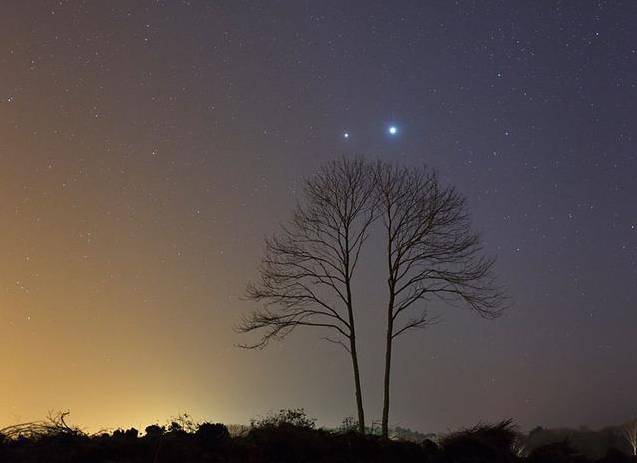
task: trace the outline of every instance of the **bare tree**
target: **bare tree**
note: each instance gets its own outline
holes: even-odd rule
[[[627,442],[630,446],[632,450],[632,455],[637,457],[637,420],[631,420],[624,424],[622,429],[622,433]]]
[[[388,271],[388,291],[383,413],[382,418],[382,435],[387,438],[390,397],[390,377],[393,342],[396,338],[410,330],[426,327],[436,320],[429,315],[427,303],[434,300],[466,305],[485,318],[491,319],[498,316],[505,301],[504,295],[495,284],[493,276],[494,259],[483,257],[480,235],[472,231],[464,197],[452,187],[442,186],[436,174],[426,168],[418,169],[399,168],[389,164],[378,162],[375,167],[375,183],[386,236],[386,259]]]
[[[240,332],[261,331],[261,338],[256,344],[243,346],[249,348],[263,348],[271,340],[284,338],[298,327],[320,327],[332,332],[325,340],[338,344],[349,352],[352,361],[359,430],[364,433],[365,421],[357,352],[352,281],[362,247],[366,240],[368,227],[374,219],[373,190],[370,165],[361,160],[348,160],[343,158],[326,165],[305,183],[304,199],[297,207],[290,221],[278,235],[266,240],[265,252],[260,269],[260,281],[248,286],[248,298],[263,303],[261,308],[244,318],[238,328]]]

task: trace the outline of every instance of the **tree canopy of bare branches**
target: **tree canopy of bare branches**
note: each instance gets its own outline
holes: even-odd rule
[[[388,427],[392,344],[395,339],[408,331],[426,327],[436,320],[428,312],[428,303],[435,300],[453,304],[460,303],[467,306],[484,318],[492,319],[500,314],[506,299],[503,293],[497,286],[493,275],[494,259],[484,256],[479,234],[472,230],[465,198],[452,187],[442,185],[435,172],[424,167],[420,169],[401,168],[390,164],[378,162],[375,167],[374,180],[377,190],[379,207],[385,231],[388,294],[383,414],[382,419],[382,433],[387,438]]]
[[[262,348],[275,339],[282,339],[299,327],[323,328],[331,334],[323,339],[338,344],[348,351],[352,359],[359,428],[364,433],[365,422],[356,344],[355,313],[352,292],[352,279],[358,264],[361,249],[367,238],[368,229],[374,218],[372,175],[369,164],[361,160],[342,159],[327,164],[315,175],[306,181],[303,198],[297,206],[289,223],[283,226],[279,234],[266,240],[265,253],[259,270],[260,280],[248,286],[247,294],[250,299],[262,303],[261,307],[242,320],[237,330],[244,333],[258,331],[261,337],[255,344],[243,346],[249,348]]]
[[[339,344],[351,354],[360,431],[364,432],[364,414],[356,342],[352,279],[371,224],[381,217],[385,236],[384,254],[386,259],[388,296],[386,315],[385,359],[382,434],[388,436],[392,349],[394,340],[409,331],[426,327],[435,322],[429,311],[431,302],[466,306],[485,319],[495,319],[507,305],[507,298],[494,279],[494,259],[484,255],[479,233],[473,230],[464,197],[451,186],[443,186],[436,173],[426,168],[405,168],[382,162],[372,163],[344,158],[328,164],[306,182],[303,199],[279,234],[267,240],[258,282],[248,286],[248,298],[262,303],[262,307],[243,319],[238,328],[240,332],[259,331],[261,336],[256,343],[243,347],[262,348],[272,340],[284,338],[298,327],[320,327],[332,333],[326,340]]]

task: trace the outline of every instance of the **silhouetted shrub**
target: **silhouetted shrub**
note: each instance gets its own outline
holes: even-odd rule
[[[173,433],[182,431],[188,433],[193,433],[197,430],[199,425],[188,413],[183,413],[172,418],[168,424],[168,431]]]
[[[587,459],[580,455],[573,448],[568,441],[564,440],[564,441],[548,444],[532,450],[528,458],[529,463],[582,463],[587,461]]]
[[[598,463],[635,463],[636,459],[617,449],[611,448],[602,459],[598,460]]]
[[[389,429],[389,435],[391,439],[398,440],[409,441],[411,442],[420,443],[426,439],[436,438],[434,434],[424,434],[420,432],[407,428],[398,426]]]
[[[345,433],[356,431],[358,428],[358,423],[352,416],[344,418],[341,424],[337,430],[338,432]]]
[[[604,457],[610,449],[614,448],[629,453],[631,449],[627,444],[622,433],[621,428],[611,426],[594,431],[583,426],[576,429],[563,428],[553,429],[549,429],[537,427],[530,432],[525,440],[525,446],[530,450],[549,444],[561,442],[567,440],[572,448],[579,454],[587,457],[591,459],[600,459]]]
[[[188,433],[182,426],[181,424],[175,421],[171,421],[167,426],[167,428],[166,433],[170,434],[172,438],[178,437],[180,436],[182,437]]]
[[[139,434],[138,430],[134,428],[131,428],[126,430],[118,429],[113,432],[112,437],[118,439],[129,439],[129,440],[138,438]]]
[[[301,428],[314,429],[315,427],[316,419],[308,417],[304,409],[302,408],[298,408],[296,409],[283,409],[275,414],[270,414],[264,417],[251,421],[251,426],[256,428],[277,427],[284,425]]]
[[[139,434],[139,431],[135,428],[130,428],[124,432],[124,437],[128,439],[134,439],[138,438]]]
[[[429,439],[426,439],[421,442],[421,446],[425,454],[431,456],[440,454],[441,450],[440,448],[433,440]]]
[[[496,424],[481,424],[474,427],[453,433],[442,439],[441,446],[447,460],[454,462],[482,462],[486,463],[503,462],[511,462],[516,460],[514,449],[517,435],[511,420],[507,420]]]
[[[617,450],[608,451],[604,457],[589,461],[566,441],[536,447],[526,458],[515,452],[519,447],[516,434],[510,421],[489,425],[481,425],[450,434],[437,443],[429,438],[418,443],[397,439],[382,439],[379,435],[361,434],[349,426],[333,431],[315,428],[315,421],[307,417],[302,410],[287,410],[255,422],[248,432],[231,435],[225,425],[218,423],[203,423],[195,427],[174,419],[165,427],[155,424],[147,427],[145,435],[140,438],[137,429],[117,430],[110,434],[88,435],[58,420],[24,424],[2,429],[0,434],[0,463],[238,463],[468,463],[589,463],[637,463],[637,460]]]
[[[152,424],[154,425],[150,425],[145,428],[145,435],[148,437],[152,438],[156,438],[162,436],[165,432],[165,428],[156,424]]]
[[[195,434],[204,445],[213,445],[225,442],[230,439],[230,434],[227,427],[223,424],[219,423],[206,423],[199,424],[199,426]]]
[[[313,428],[284,421],[280,422],[269,423],[253,427],[244,438],[244,442],[248,444],[256,450],[257,454],[267,461],[276,461],[277,457],[281,461],[299,461],[298,458],[302,459],[305,452],[315,452],[322,450],[320,445],[317,445],[327,431],[313,429]]]

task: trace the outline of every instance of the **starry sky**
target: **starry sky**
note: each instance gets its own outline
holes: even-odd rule
[[[303,407],[327,426],[355,413],[349,358],[336,346],[321,342],[321,332],[304,331],[259,353],[233,347],[246,339],[232,331],[241,314],[255,307],[243,298],[246,282],[255,278],[264,236],[274,232],[300,196],[302,180],[328,159],[360,155],[416,166],[426,162],[467,196],[476,228],[482,231],[487,251],[498,256],[498,272],[516,305],[497,321],[485,321],[466,310],[437,306],[442,324],[400,339],[395,348],[391,423],[431,433],[513,416],[521,426],[599,426],[620,422],[637,413],[635,354],[637,347],[637,139],[637,3],[628,1],[506,1],[328,0],[324,1],[70,0],[2,0],[0,14],[0,426],[42,417],[50,410],[71,409],[73,422],[89,428],[148,424],[186,411],[197,417],[239,424],[278,408]],[[383,292],[380,265],[370,256],[354,285],[361,304],[359,344],[366,411],[371,420],[381,417]],[[370,249],[383,245],[379,236],[370,240]]]

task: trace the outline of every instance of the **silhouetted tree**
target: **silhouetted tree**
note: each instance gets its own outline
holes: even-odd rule
[[[344,158],[327,164],[315,175],[305,182],[304,197],[297,207],[290,222],[275,236],[266,240],[265,252],[260,269],[260,281],[248,286],[248,297],[264,305],[244,319],[237,329],[241,332],[261,331],[262,336],[256,344],[243,347],[262,348],[271,340],[283,338],[299,327],[320,327],[331,331],[334,337],[323,338],[340,345],[349,352],[352,361],[359,430],[364,433],[365,421],[357,352],[352,281],[362,246],[366,240],[368,227],[374,219],[374,208],[371,202],[373,189],[370,166],[362,160],[350,160]]]
[[[435,173],[426,168],[414,169],[397,167],[380,161],[375,167],[374,182],[377,188],[379,205],[386,236],[386,259],[388,271],[388,291],[383,413],[382,418],[382,435],[387,438],[390,397],[390,377],[393,341],[408,330],[427,327],[433,321],[423,303],[435,299],[451,303],[460,301],[485,318],[495,318],[501,311],[505,298],[496,285],[492,274],[494,259],[483,257],[480,236],[472,230],[465,202],[465,198],[452,187],[443,186]],[[406,313],[417,307],[421,308],[419,312],[405,321],[400,321]]]

